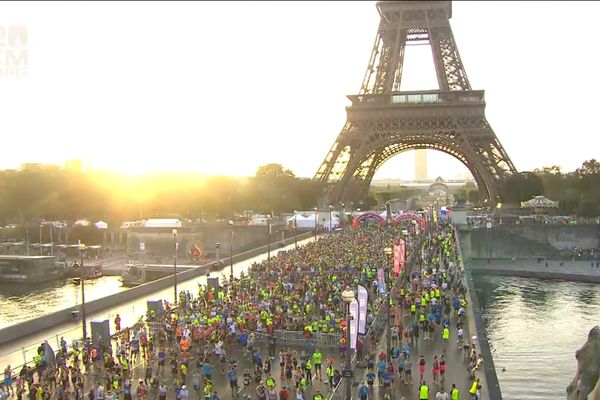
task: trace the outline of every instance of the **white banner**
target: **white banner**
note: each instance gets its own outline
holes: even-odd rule
[[[350,326],[350,349],[356,349],[358,329],[359,313],[359,306],[358,302],[355,298],[350,304],[350,313],[351,317]]]
[[[358,334],[365,335],[367,331],[367,319],[368,291],[363,285],[357,285],[357,294],[359,305],[359,313]]]

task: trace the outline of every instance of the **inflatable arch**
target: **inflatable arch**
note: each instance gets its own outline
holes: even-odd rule
[[[381,226],[385,225],[385,219],[376,213],[368,212],[360,215],[354,218],[352,225],[354,229],[354,230],[358,230],[359,227],[361,222],[367,220],[373,220],[377,221]]]
[[[419,214],[415,212],[405,212],[396,216],[395,216],[392,222],[395,224],[398,224],[402,222],[414,220],[418,222],[423,230],[426,228],[426,220]]]

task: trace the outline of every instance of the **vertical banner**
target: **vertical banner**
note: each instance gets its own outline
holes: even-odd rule
[[[367,322],[368,290],[363,286],[358,284],[357,290],[357,294],[359,305],[359,317],[358,330],[358,334],[365,335],[367,331]]]
[[[401,250],[400,245],[393,244],[393,262],[394,268],[393,266],[393,271],[396,276],[400,274],[401,268]]]
[[[359,315],[359,302],[355,299],[349,304],[351,317],[350,326],[350,348],[355,350],[356,348],[358,331]]]
[[[379,293],[384,296],[387,291],[385,281],[385,272],[383,267],[379,267],[378,270],[378,285]]]
[[[403,271],[405,270],[406,258],[406,242],[404,239],[400,239],[400,242],[398,246],[399,248],[399,260],[400,270]]]

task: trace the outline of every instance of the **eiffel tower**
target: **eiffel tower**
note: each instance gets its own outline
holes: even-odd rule
[[[472,89],[458,51],[449,21],[452,15],[452,1],[379,1],[376,5],[381,18],[373,49],[359,94],[347,96],[352,104],[347,109],[347,121],[313,179],[325,185],[325,195],[321,203],[352,202],[358,204],[366,200],[372,178],[379,167],[390,158],[407,150],[434,149],[451,155],[463,163],[475,178],[483,203],[494,207],[501,199],[501,183],[504,178],[517,171],[484,115],[485,106],[484,91]],[[419,91],[400,91],[406,45],[426,44],[431,46],[439,90]]]

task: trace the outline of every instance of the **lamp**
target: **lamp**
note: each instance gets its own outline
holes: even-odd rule
[[[317,226],[318,212],[318,208],[316,207],[314,207],[315,218],[314,222],[315,222],[314,235],[315,243],[317,240]]]
[[[173,256],[174,278],[174,303],[176,306],[178,302],[177,289],[177,236],[178,232],[176,228],[172,230],[173,240]]]
[[[391,326],[390,321],[391,317],[390,302],[391,289],[390,291],[389,285],[390,265],[391,257],[394,250],[390,247],[384,248],[384,252],[387,256],[387,263],[388,267],[386,267],[385,275],[386,297],[386,304],[387,316],[386,321],[387,325],[386,334],[386,352],[389,358],[390,349],[390,345],[391,339],[390,330]]]
[[[346,289],[342,291],[342,297],[343,301],[347,304],[347,336],[346,334],[347,342],[346,369],[349,372],[351,367],[350,330],[351,319],[350,308],[350,304],[355,298],[355,294],[353,290],[348,286]],[[351,400],[351,393],[352,377],[346,377],[346,400]]]
[[[229,243],[230,273],[230,281],[233,282],[234,275],[233,274],[233,254],[232,250],[233,242],[233,221],[229,219],[228,224],[230,226],[229,239]]]
[[[333,205],[329,205],[329,228],[331,234],[333,232],[332,215]]]
[[[84,274],[83,252],[86,247],[79,239],[78,242],[78,247],[80,255],[80,280],[82,301],[81,305],[82,325],[83,343],[85,346],[87,335],[85,304],[85,300],[84,279],[85,275]]]
[[[267,229],[268,243],[267,247],[268,253],[268,258],[266,259],[270,260],[271,239],[271,215],[269,214],[266,219],[267,225]]]
[[[295,248],[297,248],[297,210],[294,210],[294,240]]]

